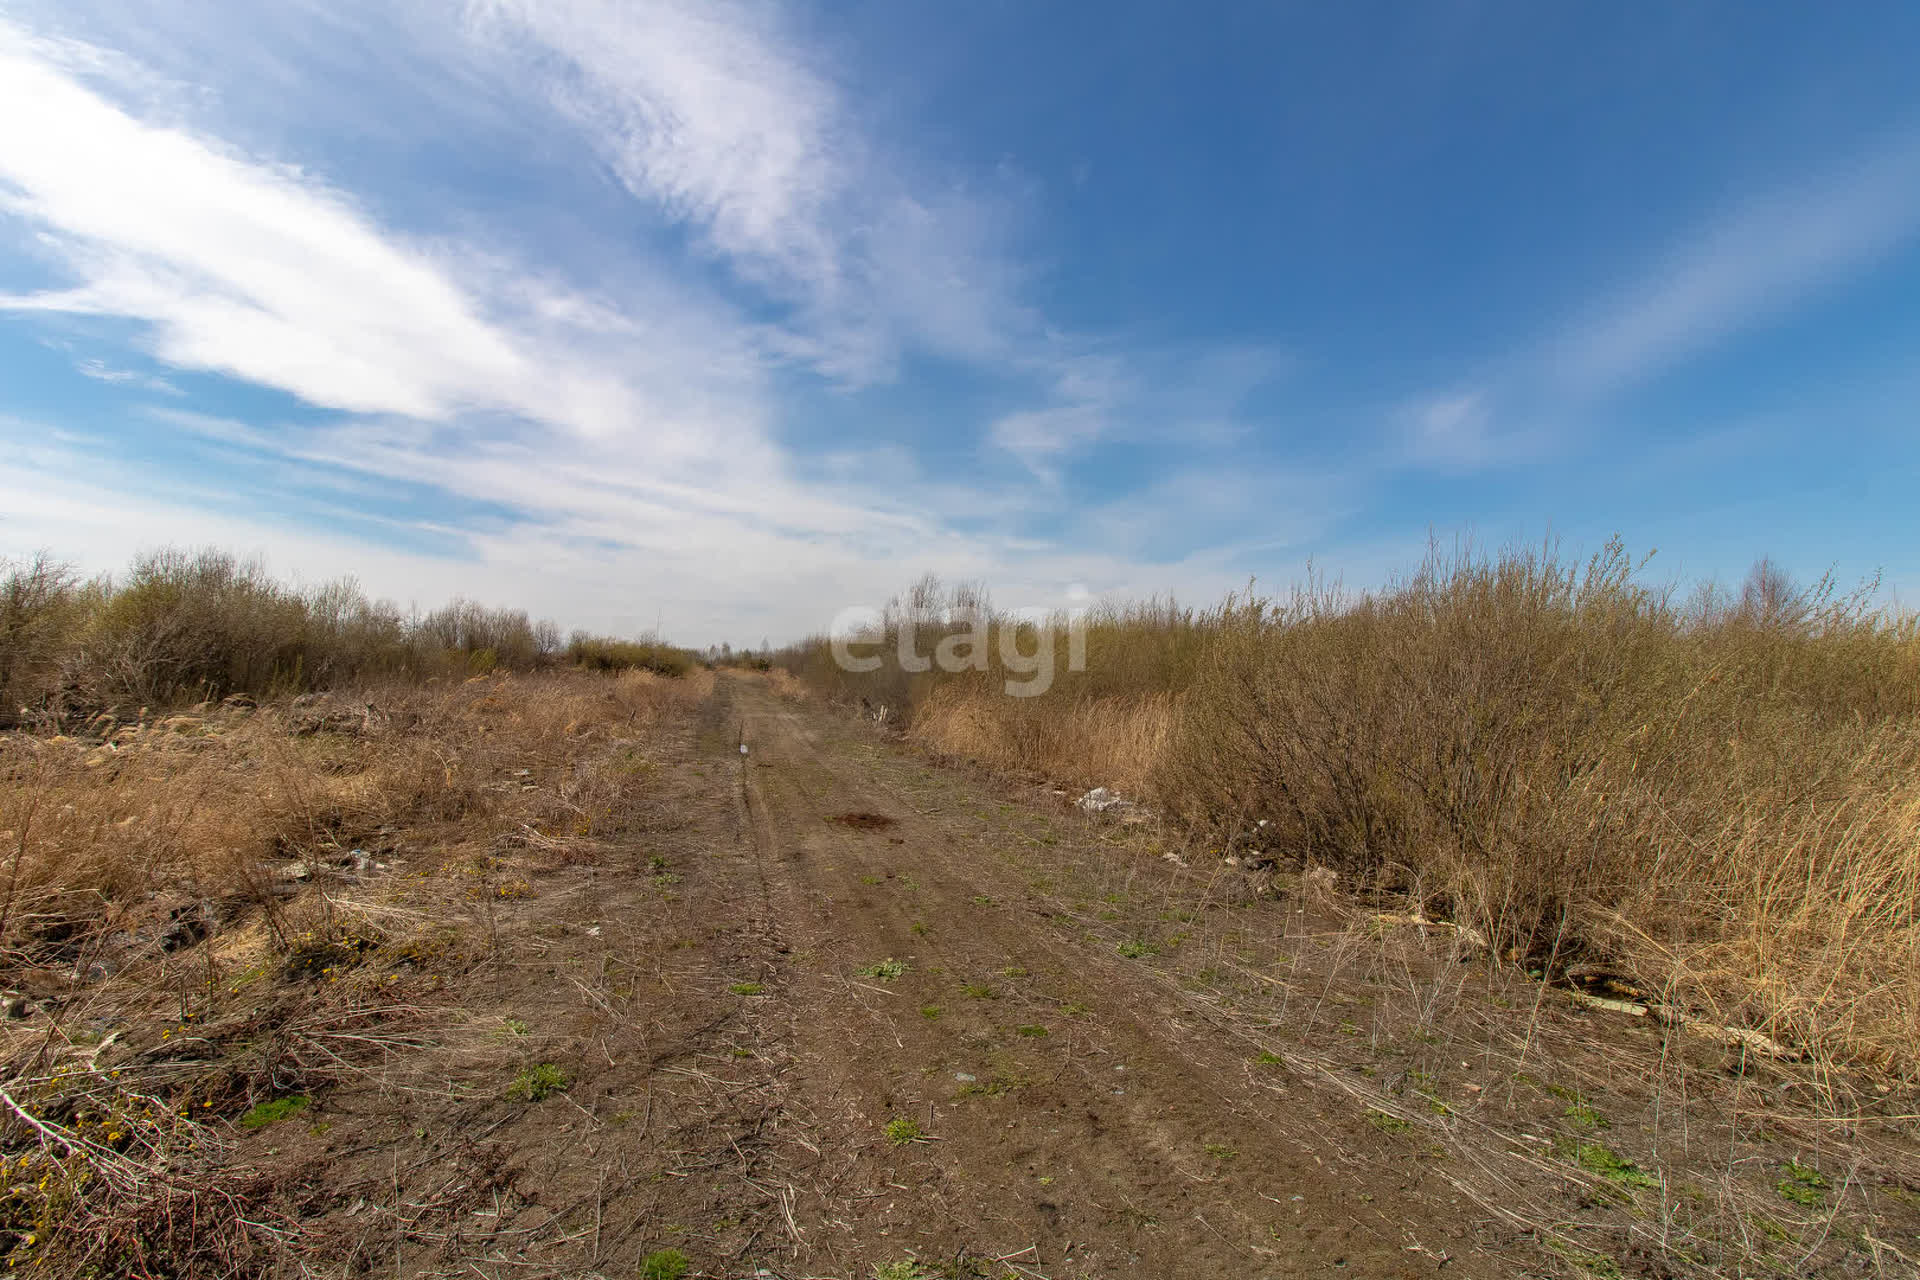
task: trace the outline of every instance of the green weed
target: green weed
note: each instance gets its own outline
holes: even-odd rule
[[[296,1094],[257,1104],[240,1117],[239,1122],[242,1127],[249,1130],[256,1130],[264,1128],[299,1112],[310,1105],[311,1099],[306,1095]]]
[[[1410,1130],[1412,1126],[1407,1120],[1387,1112],[1376,1109],[1369,1109],[1366,1118],[1371,1125],[1383,1133],[1394,1134],[1401,1134]]]
[[[543,1062],[521,1069],[508,1087],[507,1097],[512,1100],[537,1103],[566,1088],[569,1082],[567,1075],[555,1064]]]
[[[643,1259],[640,1274],[642,1280],[683,1280],[691,1268],[691,1258],[679,1249],[669,1248],[650,1253]]]
[[[1827,1180],[1814,1168],[1800,1164],[1797,1160],[1790,1160],[1781,1167],[1784,1175],[1775,1185],[1776,1191],[1785,1198],[1803,1207],[1817,1209],[1824,1206]]]
[[[1660,1185],[1657,1176],[1641,1168],[1637,1164],[1599,1142],[1581,1142],[1573,1145],[1569,1152],[1571,1159],[1584,1170],[1611,1183],[1628,1188],[1651,1188]]]

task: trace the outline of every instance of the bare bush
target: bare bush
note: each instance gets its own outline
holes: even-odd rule
[[[24,722],[55,708],[66,676],[73,639],[86,611],[73,571],[44,553],[21,565],[0,561],[0,729]]]
[[[912,732],[931,747],[1082,785],[1113,785],[1148,799],[1227,849],[1254,848],[1297,864],[1334,868],[1355,887],[1402,894],[1485,935],[1500,953],[1554,971],[1578,962],[1612,966],[1693,1004],[1838,1057],[1909,1072],[1920,1066],[1920,628],[1822,582],[1800,589],[1764,560],[1733,601],[1710,590],[1679,604],[1614,542],[1584,564],[1542,551],[1432,553],[1416,573],[1377,592],[1355,594],[1316,580],[1277,600],[1244,594],[1201,614],[1163,603],[1104,611],[1087,623],[1087,670],[1063,675],[1044,697],[1003,697],[997,657],[986,671],[906,673],[882,642],[883,669],[858,675],[835,670],[822,640],[783,655],[783,664],[838,697],[886,695],[912,713]],[[925,584],[895,616],[930,618]]]

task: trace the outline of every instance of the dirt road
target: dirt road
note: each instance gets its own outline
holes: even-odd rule
[[[1258,1051],[1101,933],[1089,934],[1068,901],[1106,897],[1123,876],[1075,886],[1045,833],[1071,817],[1025,813],[818,715],[743,687],[735,709],[750,749],[739,765],[758,882],[750,888],[769,937],[764,1024],[779,1029],[782,1086],[808,1108],[783,1147],[804,1270],[851,1275],[890,1258],[1004,1258],[1050,1275],[1242,1276],[1433,1274],[1450,1258],[1462,1274],[1504,1274],[1457,1197],[1351,1158],[1381,1141],[1353,1101],[1248,1065]],[[884,1126],[909,1121],[925,1138],[896,1145]],[[1129,893],[1157,898],[1166,887],[1136,884]]]
[[[217,1183],[160,1204],[162,1234],[200,1251],[202,1275],[218,1254],[181,1208],[243,1215],[238,1243],[281,1275],[857,1278],[861,1280],[1502,1276],[1901,1275],[1920,1248],[1911,1100],[1582,1004],[1463,951],[1453,932],[1341,899],[1312,875],[1252,877],[1211,857],[1175,858],[1168,832],[1079,813],[1064,792],[935,763],[873,726],[737,673],[653,737],[608,737],[591,757],[641,814],[608,840],[542,828],[397,832],[380,876],[315,887],[336,939],[328,967],[248,980],[202,948],[163,954],[136,991],[192,1011],[125,1039],[115,1060],[191,1100],[208,1093],[179,1112],[207,1144],[234,1135]],[[583,757],[516,768],[506,751],[497,785],[516,795],[574,795]],[[261,1096],[297,1094],[300,1110],[261,1116]]]

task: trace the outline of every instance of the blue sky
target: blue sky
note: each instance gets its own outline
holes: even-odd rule
[[[1592,547],[1617,530],[1667,577],[1736,579],[1763,553],[1802,576],[1875,574],[1905,603],[1920,593],[1920,77],[1920,10],[1909,4],[1589,6],[1520,3],[966,6],[539,0],[418,4],[0,1],[0,555],[48,549],[95,570],[162,544],[223,544],[306,581],[352,572],[374,593],[429,605],[457,592],[581,625],[747,643],[819,629],[842,607],[875,603],[924,570],[988,581],[1002,605],[1059,605],[1070,590],[1208,600],[1252,576],[1279,586],[1312,563],[1364,586],[1416,561],[1431,532]]]

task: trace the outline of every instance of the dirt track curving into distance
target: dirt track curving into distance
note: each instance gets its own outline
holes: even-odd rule
[[[1886,1114],[1837,1142],[1827,1078],[1567,999],[1461,949],[1450,931],[1333,895],[1313,876],[1258,877],[1165,847],[1173,833],[1078,813],[1062,790],[932,761],[879,729],[745,674],[725,674],[705,702],[641,747],[614,742],[645,818],[612,841],[501,833],[489,874],[519,887],[505,896],[426,870],[339,896],[338,908],[431,926],[396,962],[380,949],[350,979],[378,1029],[330,1042],[351,1055],[300,1119],[238,1140],[298,1275],[631,1277],[640,1274],[785,1280],[1270,1279],[1299,1276],[1891,1275],[1919,1255],[1906,1100],[1857,1092],[1847,1106]],[[1847,1187],[1801,1206],[1780,1193],[1781,1169],[1849,1167]],[[206,1042],[258,1043],[258,1014],[202,1029]],[[1828,1195],[1850,1195],[1858,1230],[1834,1230]],[[527,1095],[536,1067],[557,1087]],[[554,785],[533,770],[513,787]]]
[[[959,775],[933,769],[847,725],[743,683],[733,706],[750,751],[739,763],[746,827],[759,876],[750,888],[773,950],[763,967],[768,1020],[781,1029],[783,1091],[806,1104],[782,1150],[802,1265],[812,1273],[856,1275],[889,1258],[1002,1258],[1050,1275],[1428,1275],[1450,1259],[1467,1275],[1502,1275],[1506,1268],[1482,1251],[1458,1199],[1351,1159],[1380,1140],[1360,1108],[1271,1068],[1253,1073],[1251,1046],[1106,938],[1089,935],[1061,905],[1049,849]],[[889,1121],[910,1121],[925,1137],[897,1144],[886,1136]]]

